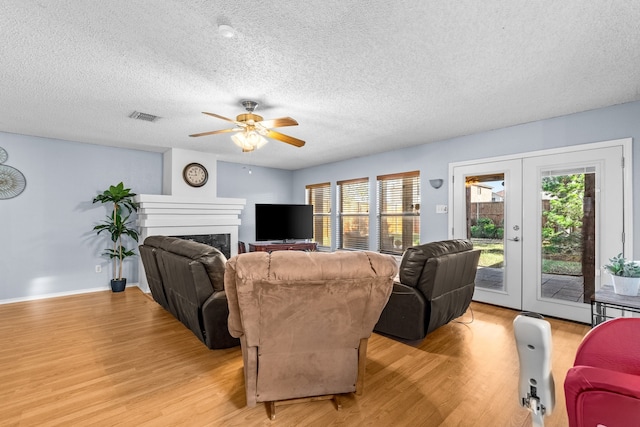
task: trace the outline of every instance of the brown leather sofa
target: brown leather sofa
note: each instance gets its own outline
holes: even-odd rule
[[[480,251],[473,249],[473,244],[467,240],[446,240],[408,248],[403,255],[399,269],[399,282],[394,283],[393,291],[374,329],[377,332],[409,341],[420,340],[437,328],[464,314],[470,304],[475,288],[475,279]]]
[[[224,273],[226,258],[218,249],[205,244],[168,236],[149,236],[139,248],[152,298],[172,314],[196,335],[207,347],[212,349],[233,347],[239,345],[239,340],[230,335],[228,329],[228,307],[226,294],[224,290]]]
[[[393,257],[373,252],[356,252],[344,251],[332,253],[293,251],[251,252],[232,257],[226,264],[225,283],[229,305],[229,329],[232,336],[240,338],[244,364],[245,385],[247,405],[253,407],[258,402],[269,402],[271,418],[275,416],[276,405],[307,400],[339,399],[341,394],[356,392],[361,395],[363,388],[367,343],[373,328],[391,292],[397,264]]]

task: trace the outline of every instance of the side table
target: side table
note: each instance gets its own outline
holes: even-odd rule
[[[596,291],[594,295],[591,299],[591,319],[593,327],[607,320],[617,317],[624,316],[625,312],[640,313],[640,296],[627,296],[614,293],[612,285],[604,285],[600,290]],[[611,314],[610,309],[619,310],[620,316]]]

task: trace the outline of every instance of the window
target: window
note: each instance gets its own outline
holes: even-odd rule
[[[345,249],[367,250],[369,247],[369,183],[367,178],[353,180],[343,181],[338,182],[339,202],[339,214],[338,223],[339,227],[338,242],[338,248]]]
[[[313,205],[313,229],[314,241],[321,247],[331,247],[331,190],[330,183],[321,183],[323,184],[306,185],[307,199],[307,204]]]
[[[401,255],[406,248],[419,244],[420,238],[420,180],[419,171],[415,171],[397,174],[378,176],[378,208],[379,252]]]

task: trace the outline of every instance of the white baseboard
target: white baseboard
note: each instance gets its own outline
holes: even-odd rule
[[[55,293],[44,294],[31,296],[0,300],[0,305],[8,304],[12,303],[30,301],[36,300],[53,298],[74,295],[111,290],[111,286],[107,286],[103,287],[91,288]],[[125,287],[139,287],[139,283],[130,283]]]

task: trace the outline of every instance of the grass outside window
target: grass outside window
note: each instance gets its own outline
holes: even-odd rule
[[[482,250],[478,266],[480,267],[501,268],[504,266],[504,245],[502,240],[484,239],[472,239],[475,248]],[[582,267],[579,261],[557,259],[557,255],[552,259],[542,258],[542,274],[550,274],[580,276],[582,275]],[[569,258],[575,259],[575,255]]]

